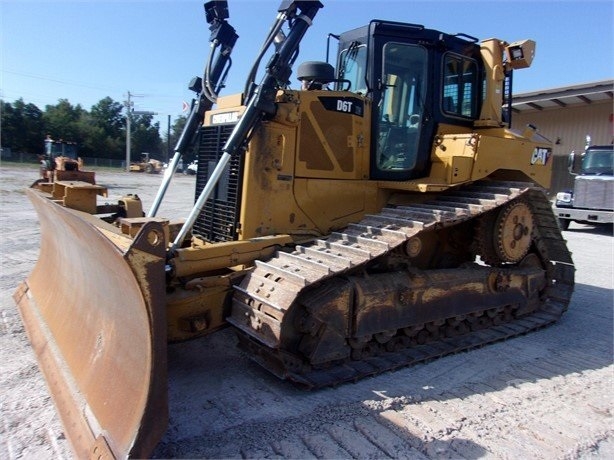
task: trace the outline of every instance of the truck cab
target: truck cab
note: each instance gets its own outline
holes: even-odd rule
[[[612,224],[614,220],[614,145],[594,145],[587,146],[582,155],[578,157],[572,152],[569,158],[569,171],[574,177],[574,183],[573,190],[567,190],[557,193],[554,209],[562,229],[567,230],[571,221],[590,224]]]

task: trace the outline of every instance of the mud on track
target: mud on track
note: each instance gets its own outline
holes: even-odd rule
[[[301,391],[261,370],[235,348],[236,341],[230,329],[199,340],[169,346],[169,369],[170,427],[153,455],[159,458],[408,458],[614,458],[613,286],[613,240],[611,230],[573,224],[565,234],[576,264],[576,290],[569,309],[560,322],[549,328],[501,343],[339,387],[312,392]],[[23,191],[37,176],[37,169],[2,165],[0,169],[0,256],[0,458],[73,458],[11,297],[18,283],[31,271],[38,254],[39,234],[37,218]],[[97,182],[109,186],[110,202],[125,193],[137,193],[148,208],[162,176],[97,171]],[[187,215],[193,199],[194,177],[178,174],[158,215],[176,218]]]

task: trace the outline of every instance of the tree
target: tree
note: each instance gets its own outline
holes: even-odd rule
[[[90,113],[93,123],[103,129],[106,135],[112,138],[119,138],[125,135],[125,118],[122,113],[123,109],[123,105],[109,97],[103,98],[98,103],[91,107]]]
[[[105,97],[92,107],[90,111],[84,110],[79,104],[73,105],[66,99],[60,99],[56,105],[46,105],[44,112],[33,104],[26,104],[22,98],[11,103],[0,100],[0,122],[2,147],[8,147],[17,152],[38,154],[43,152],[43,142],[47,133],[55,140],[63,140],[77,143],[80,156],[116,159],[124,159],[126,147],[126,131],[124,110],[123,105],[109,97]],[[159,123],[153,123],[152,115],[132,115],[132,150],[137,158],[141,152],[148,152],[160,159],[164,158],[162,143],[159,132]]]
[[[43,112],[35,105],[30,103],[26,104],[21,97],[12,104],[3,102],[1,104],[1,115],[0,126],[2,126],[2,146],[9,147],[14,150],[26,153],[42,153],[43,149],[44,129]]]
[[[74,106],[66,99],[60,99],[56,105],[46,105],[43,117],[45,124],[45,128],[54,140],[62,139],[66,141],[76,142],[79,144],[83,144],[84,137],[81,132],[83,127],[79,122],[87,121],[81,119],[86,115],[86,111],[78,104]]]
[[[81,121],[78,123],[80,136],[80,141],[78,147],[80,157],[113,158],[110,154],[112,150],[107,146],[111,145],[110,140],[104,131],[104,129],[92,123],[89,115],[81,118]]]
[[[170,152],[171,157],[174,153],[174,149],[176,146],[180,136],[187,121],[187,117],[180,114],[175,120],[171,127],[170,136],[168,136],[168,142],[166,138],[163,141],[163,148],[165,152]],[[185,156],[184,154],[184,160],[188,160]]]
[[[152,124],[153,119],[153,115],[133,115],[131,119],[131,154],[133,160],[139,159],[142,152],[147,152],[158,159],[162,159],[162,144],[159,133],[159,122]]]
[[[16,116],[14,107],[9,103],[2,101],[0,109],[0,127],[2,128],[0,139],[2,147],[8,147],[18,150],[18,141],[17,137],[19,132],[19,128],[17,124],[18,117]]]
[[[92,123],[97,129],[90,140],[91,146],[96,152],[94,156],[105,158],[110,158],[119,159],[123,157],[125,150],[125,118],[122,113],[123,105],[109,97],[106,97],[91,107],[90,115]]]

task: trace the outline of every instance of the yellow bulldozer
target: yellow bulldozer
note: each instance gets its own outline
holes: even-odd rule
[[[509,43],[498,39],[479,40],[466,34],[451,35],[416,24],[377,20],[339,35],[335,66],[325,62],[306,62],[296,69],[301,89],[292,89],[289,82],[300,42],[323,4],[317,1],[283,1],[241,94],[220,96],[237,33],[228,22],[227,2],[214,1],[204,4],[213,44],[203,77],[194,79],[190,87],[199,93],[161,185],[146,216],[134,196],[119,202],[115,214],[107,204],[87,214],[32,188],[27,193],[39,216],[42,238],[38,263],[14,296],[76,456],[144,457],[150,454],[167,427],[167,343],[200,337],[228,326],[237,331],[240,345],[255,361],[279,377],[311,389],[334,385],[513,337],[555,322],[568,307],[574,284],[574,266],[547,196],[552,166],[552,145],[532,126],[511,130],[511,82],[513,70],[530,67],[536,45],[530,40]],[[197,152],[195,204],[183,223],[166,220],[156,214],[181,158],[188,148]],[[254,82],[262,57],[271,55],[259,83]],[[82,282],[74,283],[74,273],[88,273]]]
[[[140,154],[139,161],[130,163],[129,168],[129,172],[144,172],[150,174],[157,174],[161,172],[163,168],[163,164],[161,161],[151,158],[148,152],[144,152]]]
[[[55,141],[48,135],[45,141],[45,153],[39,156],[41,178],[34,182],[32,186],[49,189],[54,181],[80,181],[95,184],[95,171],[83,171],[84,161],[79,157],[77,143],[68,141],[60,140]]]

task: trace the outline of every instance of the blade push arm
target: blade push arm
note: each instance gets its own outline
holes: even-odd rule
[[[148,213],[148,217],[154,217],[156,214],[172,178],[178,166],[180,159],[191,143],[198,129],[206,111],[210,110],[215,102],[218,94],[222,87],[231,63],[231,53],[238,37],[234,28],[226,21],[228,17],[228,10],[227,1],[215,1],[205,3],[206,20],[210,25],[210,39],[211,49],[208,61],[205,68],[203,78],[195,78],[189,88],[199,92],[198,98],[193,101],[190,114],[174,149],[174,154],[170,164],[165,173],[163,180],[152,205]]]
[[[278,16],[273,27],[282,30],[279,26],[280,21],[288,21],[290,29],[282,44],[278,46],[266,67],[265,74],[260,84],[251,93],[244,113],[230,135],[222,150],[222,156],[202,191],[184,225],[179,232],[170,249],[171,254],[179,246],[193,225],[220,178],[231,157],[239,153],[244,141],[248,138],[249,134],[265,114],[275,114],[275,97],[278,88],[286,86],[292,71],[292,66],[297,55],[299,45],[316,14],[323,5],[318,1],[286,1],[282,2],[278,10]]]

